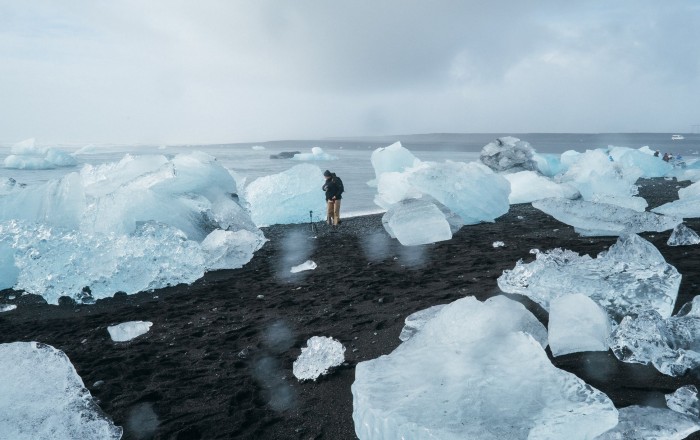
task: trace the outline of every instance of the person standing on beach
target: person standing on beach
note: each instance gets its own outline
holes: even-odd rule
[[[325,182],[322,188],[325,194],[327,205],[327,223],[336,226],[341,223],[340,218],[340,207],[342,196],[344,189],[342,181],[336,174],[326,170],[324,173]]]

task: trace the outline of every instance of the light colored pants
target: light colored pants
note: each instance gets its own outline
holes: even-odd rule
[[[338,225],[340,218],[340,210],[341,200],[331,200],[327,202],[327,219],[329,224]]]

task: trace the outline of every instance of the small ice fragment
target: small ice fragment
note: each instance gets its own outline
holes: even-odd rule
[[[260,294],[259,296],[258,294],[256,298],[259,299],[264,299],[264,295]]]
[[[107,328],[111,338],[114,342],[123,342],[131,340],[148,332],[153,322],[143,321],[130,321],[111,326]]]
[[[491,245],[495,248],[504,247],[505,245],[506,244],[502,241],[496,241]]]
[[[17,306],[13,304],[0,304],[0,313],[5,312],[11,311],[17,308]]]
[[[582,294],[570,294],[561,296],[551,301],[548,327],[550,347],[554,356],[586,351],[608,351],[608,340],[611,330],[610,320],[606,313],[600,306],[587,296]]]
[[[307,347],[302,348],[300,356],[293,362],[293,373],[296,378],[301,381],[306,380],[315,380],[320,376],[326,374],[330,368],[340,365],[344,362],[345,347],[338,341],[330,337],[314,336],[307,341]]]
[[[302,271],[313,270],[317,268],[317,264],[313,261],[311,260],[307,260],[307,261],[299,265],[292,267],[290,271],[292,273],[297,273]]]
[[[694,385],[687,385],[679,388],[673,393],[665,395],[667,405],[670,409],[680,413],[690,415],[696,417],[700,417],[700,401],[698,400],[697,389]]]
[[[672,246],[691,245],[700,244],[700,236],[694,231],[681,223],[674,228],[672,233],[667,242],[668,246]]]
[[[681,440],[700,429],[700,420],[668,409],[637,406],[629,406],[618,410],[619,423],[615,427],[595,439],[598,440],[645,440],[650,439]]]

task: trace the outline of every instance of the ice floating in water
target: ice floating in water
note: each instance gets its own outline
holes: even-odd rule
[[[34,342],[16,342],[0,344],[0,369],[4,378],[0,383],[0,438],[18,440],[92,439],[117,440],[122,437],[122,428],[115,426],[98,407],[68,358],[64,353],[50,346]]]
[[[254,146],[252,146],[251,149],[257,151],[262,151],[266,149],[264,146],[256,145]]]
[[[16,305],[12,304],[0,304],[0,313],[5,312],[11,311],[16,309],[17,307]]]
[[[492,243],[492,246],[495,248],[504,247],[505,245],[506,244],[502,241],[496,241]]]
[[[326,374],[330,368],[341,365],[344,361],[345,348],[338,340],[328,337],[313,336],[307,342],[307,347],[302,348],[300,356],[293,362],[293,373],[296,378],[301,381],[306,380],[315,380],[320,376]]]
[[[600,306],[587,296],[582,294],[561,295],[550,302],[548,330],[549,337],[548,341],[553,355],[558,356],[566,354],[587,351],[608,351],[608,340],[611,330],[610,318]]]
[[[432,202],[420,199],[408,199],[392,205],[382,218],[383,226],[392,238],[397,238],[403,246],[414,246],[452,239],[452,233],[450,225],[444,213]]]
[[[637,406],[628,406],[619,410],[619,424],[596,439],[597,440],[647,440],[651,439],[666,440],[682,440],[700,429],[700,424],[698,419],[684,415],[669,409]]]
[[[673,228],[682,222],[681,218],[665,216],[647,212],[640,212],[614,205],[580,200],[550,199],[544,199],[533,202],[532,206],[542,211],[560,221],[575,228],[576,232],[584,236],[604,236],[646,232],[662,232]]]
[[[336,160],[337,157],[324,152],[322,148],[318,147],[314,147],[311,149],[311,153],[300,153],[296,154],[291,158],[294,160],[304,161],[323,160]]]
[[[672,233],[667,242],[668,246],[674,246],[691,245],[700,244],[700,236],[694,231],[681,223],[674,228]]]
[[[504,177],[510,182],[511,190],[509,197],[509,204],[527,203],[546,198],[558,198],[573,199],[579,197],[579,193],[577,189],[570,185],[557,183],[532,171],[522,171],[510,174],[505,174]]]
[[[264,238],[243,208],[236,201],[237,186],[233,176],[212,157],[202,153],[194,152],[169,159],[164,156],[125,156],[120,162],[94,166],[86,165],[80,171],[36,186],[11,186],[0,197],[0,285],[20,289],[44,296],[49,303],[55,304],[61,295],[77,298],[83,287],[90,286],[94,299],[110,296],[117,291],[134,292],[196,281],[209,268],[240,267],[252,258],[252,252],[262,245]],[[222,240],[222,234],[234,239]],[[207,240],[206,250],[201,244]]]
[[[362,440],[395,438],[426,439],[465,439],[571,438],[590,439],[613,427],[617,422],[617,412],[612,403],[604,394],[586,384],[575,376],[552,366],[541,344],[546,344],[546,330],[521,304],[502,297],[494,297],[482,303],[470,296],[445,306],[415,334],[390,354],[357,364],[353,386],[353,417],[356,435]]]
[[[32,169],[36,170],[75,166],[77,162],[72,156],[56,148],[40,147],[35,146],[35,139],[29,139],[14,145],[11,150],[11,154],[6,157],[4,161],[5,168],[20,169]]]
[[[698,399],[697,388],[693,385],[688,385],[678,388],[674,393],[665,395],[667,406],[672,410],[684,414],[696,417],[700,417],[700,402]]]
[[[678,315],[664,319],[655,310],[650,310],[640,313],[636,316],[626,316],[611,336],[611,347],[617,358],[625,362],[651,364],[662,373],[673,376],[683,375],[688,370],[700,366],[700,297],[695,297],[692,302],[684,305]]]
[[[415,334],[422,329],[426,322],[427,322],[434,318],[446,305],[444,304],[430,307],[416,312],[410,315],[405,318],[405,324],[398,338],[403,342],[407,341]]]
[[[508,136],[499,138],[483,147],[480,154],[480,161],[492,169],[499,172],[510,170],[537,170],[537,164],[533,158],[535,151],[528,142],[522,141],[517,138]]]
[[[305,223],[309,221],[309,212],[313,211],[315,215],[325,218],[325,208],[324,195],[321,189],[324,182],[323,174],[319,167],[309,164],[300,164],[280,173],[258,178],[245,187],[245,200],[249,203],[252,220],[259,226],[264,226],[276,224]]]
[[[417,165],[420,161],[408,150],[402,146],[400,142],[396,142],[390,146],[374,150],[371,156],[371,162],[374,169],[377,182],[381,174],[389,172],[402,172]]]
[[[130,321],[107,327],[107,329],[113,342],[123,342],[132,340],[148,332],[150,329],[153,323],[148,321]]]
[[[661,316],[669,317],[673,310],[681,280],[681,276],[675,268],[667,263],[661,254],[651,243],[636,235],[624,235],[607,251],[601,253],[595,258],[559,248],[545,252],[536,251],[536,260],[530,263],[518,262],[513,270],[505,270],[498,280],[498,285],[502,291],[527,296],[549,311],[551,300],[563,295],[578,293],[588,296],[605,309],[611,317],[621,318],[632,313],[638,313],[648,310],[656,310]]]
[[[292,267],[290,271],[292,273],[296,273],[304,271],[313,270],[317,268],[317,264],[313,261],[311,260],[307,260],[307,261],[299,265]]]

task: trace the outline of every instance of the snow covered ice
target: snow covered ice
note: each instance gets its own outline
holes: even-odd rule
[[[300,164],[280,173],[258,178],[246,186],[244,194],[245,199],[249,205],[252,219],[257,226],[267,226],[275,224],[304,223],[309,222],[309,212],[313,211],[316,219],[325,218],[326,208],[321,189],[324,179],[321,169],[317,165],[307,164]]]
[[[577,189],[570,185],[566,184],[557,183],[533,171],[522,171],[503,175],[510,182],[511,190],[509,197],[509,204],[527,203],[546,198],[556,198],[573,199],[579,197],[579,193]]]
[[[153,323],[148,321],[130,321],[107,327],[107,329],[113,342],[125,342],[136,338],[148,332],[150,329]]]
[[[512,137],[508,136],[502,137],[484,146],[480,154],[480,160],[487,166],[497,172],[506,171],[537,170],[537,164],[533,158],[535,152],[528,142]]]
[[[38,170],[47,169],[51,169],[59,167],[69,167],[77,165],[77,161],[72,156],[65,152],[55,148],[35,146],[35,139],[28,139],[14,145],[11,149],[11,154],[6,157],[4,161],[5,168]]]
[[[314,336],[307,341],[307,346],[302,348],[300,356],[293,362],[293,373],[296,378],[301,381],[306,380],[315,380],[320,376],[327,373],[330,368],[341,365],[344,361],[345,347],[338,341],[330,337]]]
[[[448,221],[444,213],[433,203],[419,199],[407,199],[392,205],[382,218],[384,227],[392,238],[396,238],[403,246],[414,246],[452,239],[452,232]]]
[[[667,406],[672,410],[684,414],[696,417],[700,417],[700,402],[698,399],[697,388],[693,385],[687,385],[679,388],[673,393],[665,395]]]
[[[356,435],[362,440],[395,438],[426,439],[539,439],[552,438],[591,439],[617,424],[617,411],[607,397],[575,376],[552,366],[543,348],[546,343],[546,329],[520,304],[503,297],[494,297],[482,303],[471,296],[445,306],[416,333],[390,354],[357,364],[353,386],[353,417]]]
[[[670,246],[676,246],[691,245],[700,244],[700,236],[694,231],[681,223],[674,228],[671,235],[666,243]]]
[[[682,222],[681,218],[660,215],[649,212],[638,212],[634,210],[606,203],[599,203],[582,200],[568,200],[557,198],[551,198],[534,201],[531,205],[567,225],[573,226],[576,232],[584,236],[612,236],[632,233],[651,232],[662,232],[673,228]]]
[[[559,248],[545,252],[536,251],[536,259],[529,263],[518,262],[513,270],[505,270],[498,280],[498,287],[505,292],[527,296],[547,310],[550,310],[550,302],[559,296],[576,293],[584,294],[604,308],[611,317],[622,317],[647,310],[656,310],[662,317],[669,317],[673,310],[681,280],[681,276],[675,268],[667,263],[661,254],[651,243],[636,235],[632,234],[619,237],[616,243],[607,251],[602,252],[595,258]]]
[[[237,185],[230,172],[213,157],[197,151],[168,159],[164,156],[126,156],[118,162],[96,166],[88,165],[59,179],[28,187],[14,186],[6,188],[0,199],[0,284],[42,295],[50,303],[56,304],[59,297],[65,295],[76,298],[85,285],[90,287],[94,299],[110,296],[117,291],[132,293],[182,283],[190,283],[201,277],[206,269],[241,267],[266,240],[245,211],[236,201]]]
[[[317,268],[317,264],[312,260],[308,260],[303,263],[299,265],[292,267],[290,271],[292,273],[296,273],[304,271],[313,270]]]
[[[596,440],[647,440],[651,439],[666,440],[682,440],[700,429],[700,421],[696,418],[681,414],[669,409],[638,406],[630,406],[619,409],[619,424],[604,434],[596,438]]]
[[[66,355],[53,347],[35,342],[16,342],[0,344],[0,370],[4,376],[0,383],[0,438],[17,440],[94,439],[107,440],[111,439],[118,440],[122,435],[122,429],[113,424],[93,401],[92,397]]]
[[[607,314],[600,306],[587,296],[582,294],[561,295],[550,302],[548,330],[548,339],[552,354],[556,356],[585,351],[608,351],[608,340],[611,330],[611,321]]]
[[[413,313],[405,318],[405,324],[398,338],[403,342],[405,342],[422,329],[426,322],[434,318],[436,314],[447,305],[443,304],[430,307]]]
[[[324,152],[322,148],[318,147],[312,147],[310,153],[299,153],[294,155],[292,159],[301,161],[328,160],[335,160],[338,158],[325,152]]]
[[[700,297],[695,297],[693,301],[683,306],[679,314],[665,319],[654,310],[650,310],[640,313],[636,316],[626,316],[612,334],[610,346],[617,358],[625,362],[651,364],[662,373],[673,376],[683,375],[686,371],[700,366]]]

